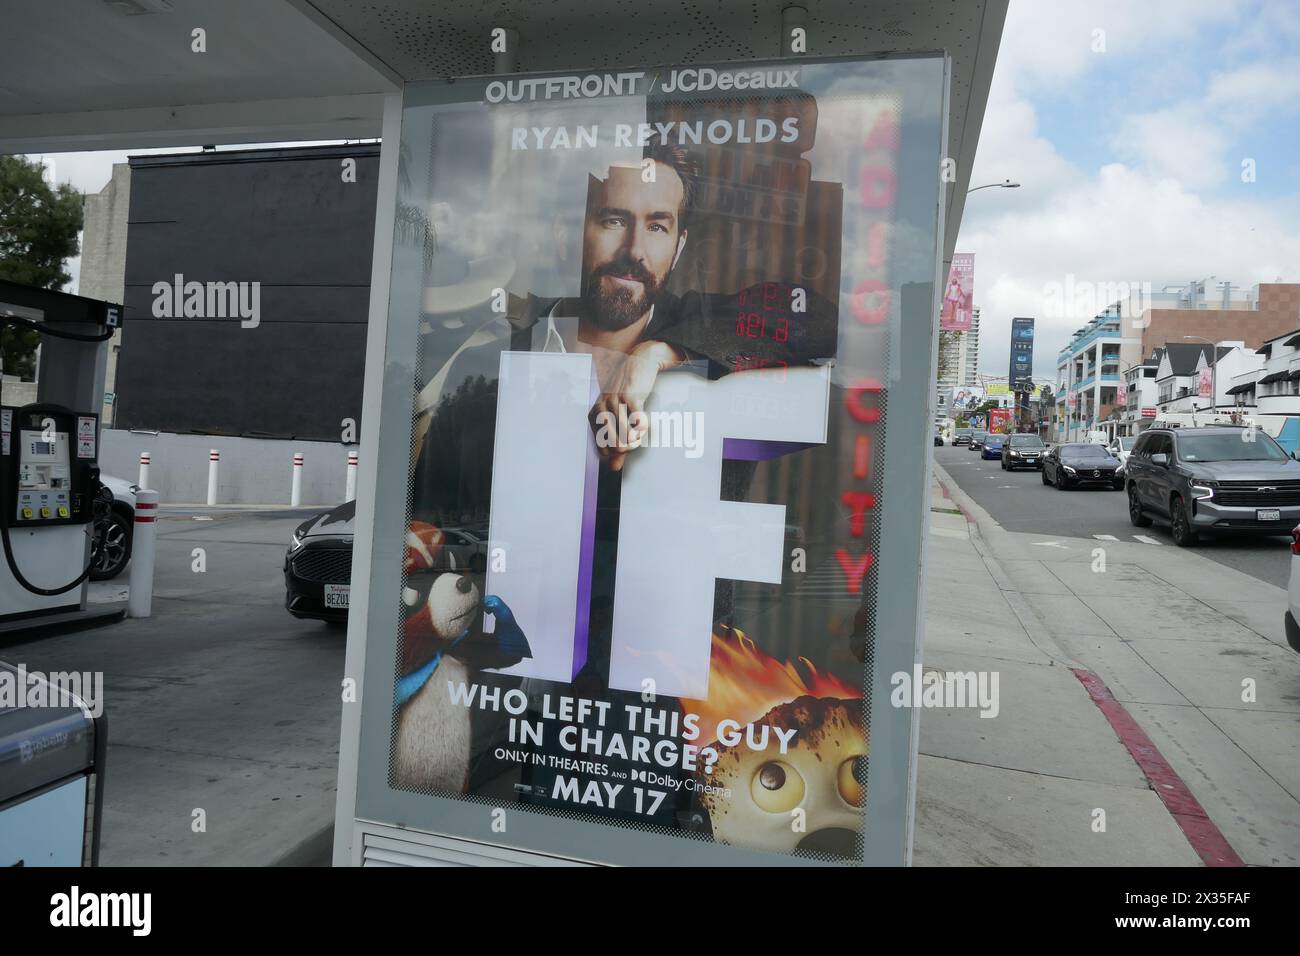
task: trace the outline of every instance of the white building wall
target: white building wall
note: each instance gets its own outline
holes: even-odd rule
[[[201,503],[206,501],[210,449],[220,451],[217,504],[288,505],[291,499],[292,457],[297,451],[304,454],[301,498],[302,506],[336,506],[345,500],[347,455],[357,447],[325,442],[190,435],[133,431],[104,428],[101,432],[99,463],[103,472],[134,483],[138,480],[140,452],[151,452],[149,484],[160,493],[161,503]]]

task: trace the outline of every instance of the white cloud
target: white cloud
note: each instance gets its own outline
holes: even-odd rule
[[[1158,0],[1146,3],[1012,3],[991,89],[972,180],[979,183],[1018,178],[1023,188],[1012,191],[988,190],[969,198],[957,249],[976,254],[975,303],[981,307],[981,366],[985,374],[1006,375],[1011,317],[1037,317],[1036,377],[1054,377],[1056,352],[1091,314],[1060,314],[1059,289],[1069,281],[1110,285],[1147,281],[1157,290],[1213,275],[1243,287],[1281,277],[1300,282],[1300,197],[1262,202],[1239,180],[1241,143],[1254,127],[1300,109],[1300,67],[1289,52],[1267,55],[1258,9],[1241,4],[1198,4]],[[1081,102],[1076,120],[1120,161],[1082,169],[1041,133],[1033,99],[1044,94]],[[1097,70],[1143,75],[1157,58],[1167,58],[1177,80],[1157,91],[1134,83],[1134,105],[1160,105],[1143,113],[1114,116],[1098,114],[1086,99]],[[1243,65],[1195,61],[1179,54],[1203,30],[1255,59]],[[1093,54],[1089,45],[1093,26],[1106,29],[1106,54]],[[1212,195],[1201,192],[1215,183],[1222,187]]]
[[[1300,60],[1292,58],[1270,62],[1257,62],[1234,70],[1212,73],[1203,93],[1162,109],[1126,117],[1112,143],[1119,156],[1158,175],[1173,177],[1189,187],[1202,188],[1222,184],[1239,175],[1243,156],[1230,154],[1230,147],[1243,141],[1249,131],[1267,122],[1288,121],[1300,108]]]

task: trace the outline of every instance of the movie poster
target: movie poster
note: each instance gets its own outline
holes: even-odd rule
[[[948,280],[943,293],[940,328],[944,331],[970,331],[972,326],[973,278],[974,254],[953,254]]]
[[[825,861],[861,860],[871,738],[868,723],[886,403],[898,292],[893,266],[901,98],[869,63],[834,61],[764,66],[689,67],[481,79],[404,110],[397,243],[421,248],[419,335],[407,344],[417,363],[402,580],[391,589],[402,615],[391,672],[393,694],[387,785],[393,789]],[[915,230],[907,242],[932,258],[934,237]]]

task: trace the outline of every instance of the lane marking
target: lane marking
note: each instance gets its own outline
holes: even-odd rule
[[[1113,541],[1117,542],[1119,540],[1116,536],[1107,534],[1094,534],[1093,537],[1099,540],[1109,541]]]
[[[1143,543],[1151,545],[1161,546],[1161,542],[1147,535],[1132,535],[1135,539]]]
[[[1179,827],[1193,849],[1208,867],[1242,867],[1246,864],[1237,854],[1180,777],[1132,716],[1113,695],[1097,675],[1085,669],[1071,669],[1103,714]]]
[[[1070,547],[1061,544],[1059,540],[1047,542],[1034,542],[1034,546],[1054,547],[1068,550]]]

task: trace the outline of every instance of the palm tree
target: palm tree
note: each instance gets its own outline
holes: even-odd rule
[[[417,205],[401,201],[401,197],[410,193],[411,187],[409,168],[409,145],[404,139],[399,146],[399,198],[395,219],[395,241],[407,245],[420,245],[423,251],[423,265],[426,272],[430,269],[433,257],[437,250],[436,231],[426,212]]]

